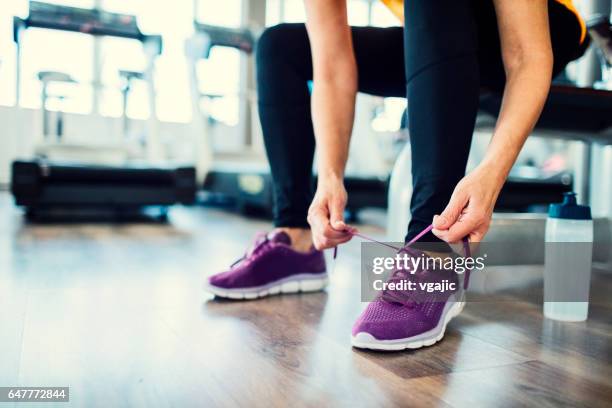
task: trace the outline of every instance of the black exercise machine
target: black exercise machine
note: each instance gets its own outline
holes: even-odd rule
[[[195,172],[193,168],[176,168],[125,166],[121,167],[101,166],[83,166],[67,164],[48,163],[42,159],[36,161],[15,161],[12,165],[12,177],[11,190],[18,206],[24,206],[27,210],[26,214],[30,220],[45,220],[51,218],[89,219],[94,218],[131,219],[140,215],[145,207],[162,207],[156,215],[165,216],[165,207],[175,204],[193,204],[195,193]]]

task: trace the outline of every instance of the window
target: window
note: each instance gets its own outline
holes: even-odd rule
[[[240,27],[242,19],[242,0],[225,0],[222,8],[215,0],[182,0],[169,3],[164,0],[104,0],[102,4],[105,10],[136,15],[141,29],[144,33],[161,34],[163,39],[163,53],[155,61],[155,87],[158,118],[163,121],[190,122],[192,113],[188,67],[184,52],[185,42],[193,33],[194,10],[197,21],[208,24],[232,27]],[[200,75],[200,91],[205,94],[222,95],[206,105],[214,119],[233,125],[237,123],[239,115],[238,88],[240,80],[240,56],[238,51],[230,49],[214,49],[209,60],[200,61],[197,68]],[[122,107],[118,70],[144,71],[146,61],[140,44],[120,39],[103,39],[101,50],[102,71],[100,76],[106,90],[101,94],[100,109],[104,115],[116,116],[120,114]],[[136,81],[130,96],[127,112],[129,117],[140,118],[148,117],[147,89],[144,81]]]
[[[371,25],[373,26],[382,27],[397,26],[401,25],[401,23],[396,16],[394,16],[391,12],[383,3],[377,1],[371,4]]]
[[[122,81],[119,74],[120,70],[143,72],[146,65],[142,44],[138,41],[119,38],[108,37],[100,39],[100,77],[101,85],[99,97],[99,108],[102,115],[117,117],[121,115],[123,108],[121,91]],[[128,117],[144,119],[149,116],[148,93],[146,85],[143,81],[134,80],[130,91],[127,109]]]
[[[21,58],[20,105],[25,107],[34,108],[40,107],[40,94],[41,86],[37,76],[40,71],[59,71],[69,75],[79,83],[71,86],[70,92],[66,94],[63,110],[69,112],[90,113],[92,108],[93,41],[91,37],[75,33],[33,28],[25,32],[22,39]]]
[[[266,26],[273,26],[278,24],[281,20],[282,7],[283,7],[282,0],[267,0],[266,5]]]
[[[304,0],[269,0],[267,6],[269,10],[267,13],[267,23],[271,25],[275,24],[281,20],[285,22],[304,22],[306,18]],[[359,26],[364,26],[368,25],[369,15],[369,0],[349,0],[347,5],[348,19],[350,25]],[[284,5],[279,3],[284,1]]]
[[[222,47],[224,48],[213,48],[208,59],[199,61],[197,68],[200,91],[203,95],[209,95],[201,100],[201,108],[206,110],[211,119],[221,122],[229,126],[236,126],[239,121],[240,113],[241,59],[243,54],[235,49]],[[198,22],[227,27],[240,27],[242,20],[241,0],[225,0],[221,8],[216,0],[200,0],[196,10]]]
[[[347,9],[348,13],[348,19],[349,25],[354,26],[367,26],[369,23],[369,15],[370,5],[368,0],[349,0]]]
[[[102,4],[105,10],[113,12],[132,14],[137,16],[140,29],[145,33],[163,35],[163,52],[155,60],[155,91],[157,116],[161,121],[186,122],[191,121],[191,104],[187,71],[187,65],[184,55],[184,41],[193,33],[193,6],[190,0],[175,1],[170,5],[163,0],[104,0]],[[104,38],[101,47],[101,80],[104,85],[100,100],[100,110],[103,115],[119,116],[122,109],[119,70],[144,71],[147,63],[142,45],[135,41],[113,38]],[[145,119],[149,116],[148,91],[145,81],[135,80],[131,91],[127,108],[128,117]],[[163,11],[168,8],[168,13]]]
[[[208,110],[208,114],[214,119],[231,126],[237,125],[239,120],[240,66],[241,53],[237,50],[228,48],[213,48],[208,60],[200,60],[197,67],[199,80],[200,90],[201,94],[211,96],[202,100],[202,106]]]
[[[62,107],[65,111],[84,113],[91,112],[92,89],[91,85],[92,51],[92,41],[84,36],[74,33],[38,29],[34,28],[26,31],[22,38],[22,50],[20,88],[21,96],[19,102],[21,106],[36,108],[40,106],[40,95],[41,85],[38,80],[38,72],[45,70],[61,71],[71,75],[80,84],[72,86],[53,86],[52,92],[60,93],[67,97]],[[17,75],[16,68],[15,47],[12,34],[13,26],[13,16],[18,15],[24,17],[28,15],[28,1],[7,1],[0,10],[0,30],[4,34],[0,35],[1,52],[0,57],[2,61],[0,67],[0,104],[15,105],[15,84]],[[93,0],[49,0],[48,3],[82,7],[93,7]]]
[[[379,26],[394,26],[399,25],[398,19],[381,3],[377,0],[348,0],[347,6],[348,18],[349,24],[353,26],[364,26],[368,25]],[[306,17],[303,0],[267,0],[266,19],[266,25],[269,26],[275,25],[281,22],[304,22]]]
[[[123,106],[121,91],[122,81],[119,74],[120,70],[143,72],[146,64],[141,42],[133,40],[111,37],[101,37],[100,42],[99,53],[99,69],[101,86],[99,90],[99,110],[102,115],[117,117],[122,114]],[[145,84],[141,81],[135,80],[132,84],[126,109],[127,117],[145,119],[149,114],[149,106],[147,102],[148,94]],[[139,11],[139,2],[129,1],[105,0],[101,4],[104,11],[137,15]],[[141,17],[138,24],[142,24]]]
[[[306,18],[304,4],[304,0],[285,0],[283,12],[285,13],[281,17],[284,22],[304,22]]]
[[[203,23],[220,26],[237,28],[241,26],[242,14],[241,0],[223,0],[222,5],[216,0],[194,0],[197,2],[196,7],[196,20]]]
[[[12,1],[10,2],[4,2],[0,8],[0,105],[15,105],[15,80],[16,76],[15,67],[15,46],[13,40],[13,15],[23,16],[27,15],[27,2]]]

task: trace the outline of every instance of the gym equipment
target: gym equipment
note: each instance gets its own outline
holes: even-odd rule
[[[123,82],[121,89],[122,97],[122,128],[124,140],[130,137],[130,121],[127,114],[127,109],[129,98],[130,92],[132,89],[132,84],[134,80],[146,80],[145,75],[141,72],[132,71],[124,70],[120,70],[119,74]]]
[[[180,168],[121,160],[113,165],[92,163],[94,154],[103,155],[104,146],[68,146],[61,143],[54,146],[41,146],[37,150],[38,158],[31,161],[17,161],[13,163],[11,188],[17,204],[27,208],[27,215],[34,219],[44,218],[46,214],[60,214],[71,217],[81,212],[105,214],[109,212],[131,214],[148,206],[166,206],[178,203],[189,204],[195,202],[195,169],[191,167]],[[158,137],[153,80],[154,58],[161,53],[162,46],[161,35],[144,35],[140,30],[135,16],[107,12],[99,10],[54,5],[31,0],[28,18],[14,17],[14,40],[17,46],[17,98],[19,98],[20,78],[20,50],[23,32],[31,27],[76,32],[97,36],[109,36],[136,40],[142,43],[148,62],[143,77],[149,86],[150,116],[146,145],[146,158],[148,163],[159,162],[161,158],[161,150]],[[57,73],[46,73],[43,82],[43,94],[49,81],[68,80],[67,76]],[[65,152],[67,147],[73,153],[69,162],[55,160],[53,152],[59,150]],[[43,102],[43,116],[46,124],[46,106]],[[126,76],[131,79],[139,76],[129,72]],[[129,85],[124,94],[124,102],[127,98]],[[45,125],[43,133],[47,134],[49,125]],[[124,130],[128,124],[124,114]],[[121,151],[123,147],[112,146]],[[79,163],[73,160],[80,157]]]
[[[598,53],[600,59],[602,74],[602,82],[595,85],[604,88],[612,89],[612,25],[608,16],[600,15],[594,15],[587,23],[589,30],[589,34],[594,43],[596,44]]]
[[[67,164],[50,164],[43,160],[35,161],[15,161],[12,165],[12,177],[11,190],[18,206],[25,206],[28,219],[43,221],[49,219],[67,218],[71,219],[96,218],[130,219],[144,212],[145,207],[163,207],[175,204],[190,204],[194,202],[195,188],[195,172],[193,168],[152,167],[126,166],[118,167],[90,165],[86,166]],[[165,209],[161,208],[160,216],[165,217]]]
[[[77,82],[67,74],[54,71],[41,71],[38,75],[39,79],[42,83],[41,102],[41,107],[43,115],[43,136],[46,140],[50,135],[49,112],[47,106],[47,100],[52,96],[49,92],[49,84],[56,82],[72,84]],[[61,106],[57,113],[55,135],[58,141],[60,141],[63,135],[63,112]],[[64,99],[64,95],[54,95],[61,101]]]

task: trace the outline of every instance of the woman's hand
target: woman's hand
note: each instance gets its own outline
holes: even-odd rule
[[[321,250],[334,247],[350,240],[355,229],[345,224],[343,215],[347,200],[347,194],[342,181],[338,180],[327,179],[319,181],[316,193],[308,213],[308,221],[311,227],[313,242],[316,249]]]
[[[467,236],[470,242],[481,242],[489,228],[494,206],[505,178],[498,175],[500,171],[484,166],[479,166],[458,183],[445,210],[439,215],[434,216],[433,221],[434,228],[432,232],[439,238],[450,243],[457,242]]]

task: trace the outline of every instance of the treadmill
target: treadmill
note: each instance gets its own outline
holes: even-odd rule
[[[195,201],[196,191],[195,167],[154,166],[127,161],[120,164],[95,164],[70,161],[65,162],[39,156],[32,160],[19,160],[12,163],[11,190],[17,205],[25,207],[27,216],[33,220],[42,220],[59,217],[70,220],[77,219],[83,214],[88,219],[99,216],[106,219],[109,214],[116,218],[129,217],[145,213],[149,207],[158,207],[164,219],[167,206],[178,204],[191,204]],[[162,36],[143,34],[140,30],[135,16],[107,12],[100,10],[62,6],[36,1],[30,1],[28,18],[14,17],[13,33],[17,49],[17,85],[19,89],[20,61],[20,48],[23,31],[34,27],[46,29],[75,32],[96,36],[109,36],[140,41],[151,60],[146,73],[150,82],[150,91],[152,91],[152,61],[162,50]],[[147,134],[147,153],[155,151],[156,135]]]

